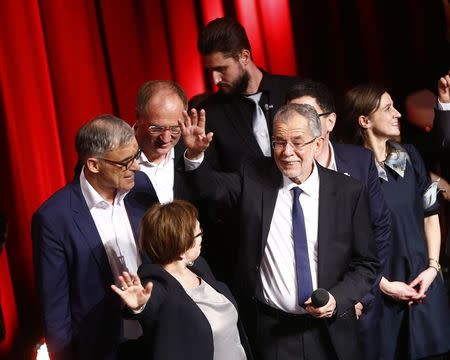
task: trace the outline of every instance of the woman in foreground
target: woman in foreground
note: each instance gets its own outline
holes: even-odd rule
[[[155,205],[147,211],[142,220],[140,242],[141,250],[152,260],[154,264],[142,264],[138,271],[138,275],[123,274],[119,279],[120,288],[112,284],[112,289],[118,294],[140,322],[144,333],[142,341],[144,358],[169,360],[173,359],[238,360],[250,358],[242,345],[248,350],[247,341],[238,318],[235,301],[226,285],[216,280],[205,260],[199,256],[201,248],[202,232],[197,218],[198,214],[196,208],[188,202],[177,200],[171,203]]]

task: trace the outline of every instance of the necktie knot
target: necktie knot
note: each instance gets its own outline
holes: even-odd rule
[[[294,195],[294,199],[297,199],[298,200],[300,195],[303,191],[300,187],[296,186],[291,189],[292,190]]]

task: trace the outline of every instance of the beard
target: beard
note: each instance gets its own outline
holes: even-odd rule
[[[219,91],[223,94],[229,96],[233,96],[242,95],[246,90],[248,86],[249,80],[249,75],[247,71],[244,71],[240,77],[234,81],[231,85],[218,83]]]

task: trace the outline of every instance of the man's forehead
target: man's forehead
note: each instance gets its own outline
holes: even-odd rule
[[[232,56],[224,54],[225,53],[219,52],[215,52],[210,54],[204,55],[202,56],[202,60],[204,67],[211,68],[219,66],[224,66],[231,63],[236,61]]]
[[[307,119],[303,116],[299,114],[294,114],[296,115],[292,115],[287,119],[280,120],[276,121],[274,128],[274,133],[281,132],[287,132],[292,133],[290,132],[304,133],[309,131],[309,124]]]
[[[136,154],[139,148],[138,144],[135,138],[133,138],[130,143],[125,145],[117,146],[108,152],[107,153],[112,156],[116,156],[119,158],[124,158],[131,157]]]

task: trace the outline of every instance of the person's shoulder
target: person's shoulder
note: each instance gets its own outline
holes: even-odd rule
[[[351,144],[335,143],[333,141],[332,145],[335,152],[335,154],[337,154],[343,157],[347,157],[367,159],[371,159],[373,155],[372,154],[371,150],[368,149],[361,146]]]
[[[332,142],[333,148],[339,149],[342,151],[352,152],[364,154],[370,154],[371,152],[372,151],[368,149],[358,145],[342,143]]]
[[[206,110],[229,103],[231,101],[231,97],[225,95],[219,91],[216,91],[216,92],[207,97],[206,99],[199,103],[196,107],[197,110],[204,109]]]
[[[272,171],[277,169],[275,161],[273,157],[257,156],[253,156],[246,158],[242,165],[241,170],[242,173],[264,173],[268,171]]]
[[[74,181],[59,189],[53,194],[36,210],[35,214],[43,215],[52,214],[61,214],[66,207],[67,209],[70,205],[70,201],[71,195],[77,190],[77,186],[81,193],[81,190],[78,181]]]
[[[332,170],[328,169],[317,164],[318,168],[319,175],[319,179],[326,179],[326,181],[334,183],[338,187],[343,189],[346,188],[350,188],[359,189],[364,186],[362,182],[348,175]]]
[[[273,74],[263,71],[263,79],[264,87],[271,89],[271,88],[278,89],[286,89],[291,87],[292,85],[301,81],[301,78],[296,76],[292,76],[276,74]]]
[[[137,273],[143,284],[147,283],[149,281],[156,282],[162,285],[168,284],[172,279],[176,281],[160,264],[152,263],[144,263],[140,265]]]
[[[267,76],[271,78],[274,81],[286,83],[293,83],[301,81],[301,78],[297,76],[292,76],[279,74],[275,74],[265,73],[265,76]]]
[[[414,156],[417,154],[418,155],[419,153],[417,149],[413,144],[407,143],[402,143],[402,144],[391,142],[391,144],[396,144],[399,148],[404,150],[405,151],[411,156],[411,155]]]

